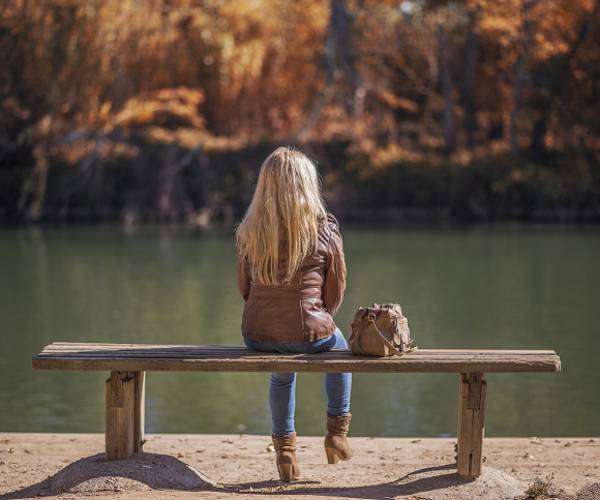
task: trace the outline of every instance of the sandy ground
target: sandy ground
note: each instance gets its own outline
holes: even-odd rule
[[[27,498],[39,496],[68,499],[86,496],[111,499],[251,498],[293,497],[297,499],[342,498],[376,499],[405,498],[419,499],[524,498],[526,489],[539,477],[551,483],[550,497],[559,498],[600,499],[600,438],[486,438],[484,445],[485,462],[483,475],[475,481],[466,481],[456,477],[454,465],[454,439],[350,438],[355,455],[351,461],[336,465],[327,465],[320,437],[299,437],[298,456],[303,476],[300,481],[287,485],[277,481],[273,450],[268,436],[238,435],[148,435],[144,453],[128,461],[107,462],[103,455],[103,434],[44,434],[0,433],[0,498]]]

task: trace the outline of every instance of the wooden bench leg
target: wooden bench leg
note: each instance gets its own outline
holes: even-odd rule
[[[145,421],[145,372],[141,371],[139,372],[134,372],[134,452],[138,453],[143,452]]]
[[[484,425],[486,382],[482,373],[461,373],[460,377],[459,400],[458,430],[457,471],[460,476],[468,478],[476,478],[481,474],[482,460],[482,448],[484,433]]]
[[[128,458],[133,454],[134,446],[134,372],[113,371],[105,384],[106,422],[105,438],[107,459],[111,460]]]

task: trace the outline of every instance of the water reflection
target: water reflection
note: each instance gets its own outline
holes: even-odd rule
[[[501,225],[454,229],[415,228],[392,230],[344,230],[349,273],[347,297],[336,320],[347,334],[355,307],[373,302],[396,301],[402,303],[420,347],[554,348],[563,356],[563,374],[488,375],[487,435],[599,435],[600,372],[595,369],[595,353],[600,347],[596,306],[598,300],[600,233],[597,229]],[[102,386],[106,373],[32,371],[29,357],[52,340],[239,345],[241,304],[235,284],[235,258],[231,232],[208,233],[144,228],[131,232],[105,227],[57,229],[13,229],[0,231],[0,350],[0,431],[101,431],[103,427]],[[149,373],[147,393],[147,425],[150,432],[235,432],[268,433],[267,374],[195,373]],[[355,375],[353,393],[353,435],[420,436],[454,435],[456,427],[457,376],[441,374],[365,375]],[[324,427],[325,404],[322,374],[304,374],[299,377],[297,427],[302,434],[322,434]]]

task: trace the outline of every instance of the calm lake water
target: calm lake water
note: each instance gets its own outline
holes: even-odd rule
[[[600,293],[600,229],[550,226],[492,225],[460,228],[403,228],[376,231],[343,226],[349,275],[346,299],[336,319],[347,335],[355,308],[375,302],[401,302],[420,348],[553,348],[562,356],[562,374],[489,374],[486,436],[600,436]],[[0,230],[0,431],[95,432],[103,431],[103,383],[107,373],[32,371],[31,356],[50,341],[241,345],[239,327],[242,304],[236,286],[233,231],[213,232],[144,228],[132,232],[112,227],[85,228],[25,228]],[[270,421],[267,398],[268,374],[212,373],[148,373],[147,378],[147,432],[224,433],[270,433]],[[367,436],[450,436],[456,433],[458,376],[451,374],[354,375],[352,434]],[[317,435],[323,433],[326,408],[321,374],[300,374],[298,382],[297,429],[300,434]]]

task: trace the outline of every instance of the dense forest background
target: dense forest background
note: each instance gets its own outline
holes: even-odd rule
[[[329,0],[0,0],[0,218],[1,222],[119,220],[129,224],[151,221],[185,221],[200,225],[238,220],[247,206],[260,163],[279,144],[297,145],[319,163],[328,206],[347,219],[514,219],[566,221],[600,220],[600,22],[600,0],[485,0],[443,1]]]

